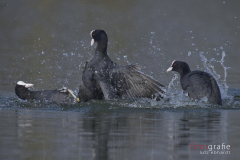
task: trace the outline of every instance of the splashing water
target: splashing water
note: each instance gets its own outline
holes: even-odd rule
[[[168,89],[171,89],[171,86],[174,86],[173,82],[178,78],[178,75],[176,74],[174,74],[174,76],[170,82],[168,86]]]
[[[229,88],[226,82],[227,74],[227,69],[231,68],[224,65],[224,59],[226,55],[224,50],[222,50],[222,56],[220,61],[219,59],[219,61],[213,58],[209,60],[204,56],[204,52],[200,52],[201,61],[203,62],[205,72],[207,72],[211,74],[216,80],[220,89],[221,93],[221,95],[222,99],[226,99],[230,100],[230,103],[233,99],[233,96],[229,95],[228,92],[228,88]],[[213,62],[220,63],[223,68],[224,72],[224,77],[225,78],[221,79],[221,76],[218,74],[216,72],[213,65],[210,63]],[[223,49],[222,47],[221,49]]]
[[[178,74],[174,74],[174,75],[168,86],[166,93],[165,103],[168,104],[168,107],[176,108],[180,107],[191,106],[197,105],[196,102],[191,101],[186,92],[185,92],[178,86],[174,84],[176,80],[176,83],[178,83]]]

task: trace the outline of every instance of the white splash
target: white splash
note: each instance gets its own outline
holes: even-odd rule
[[[220,61],[219,59],[219,61],[213,58],[209,60],[204,56],[204,52],[200,52],[200,56],[204,66],[205,71],[211,74],[216,80],[219,86],[221,93],[222,100],[223,99],[229,99],[231,101],[233,100],[233,96],[229,95],[228,93],[228,89],[229,87],[226,82],[227,76],[227,69],[231,68],[224,65],[224,59],[226,55],[225,50],[224,52],[223,47],[220,47],[221,50],[222,48],[222,56]],[[222,68],[223,67],[224,72],[224,76],[222,79],[221,77],[216,71],[213,65],[211,64],[212,62],[221,64]]]

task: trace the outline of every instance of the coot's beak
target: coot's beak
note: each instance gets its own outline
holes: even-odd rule
[[[26,84],[25,87],[28,88],[32,87],[34,85],[32,84]]]
[[[172,71],[173,67],[169,67],[167,70],[167,72]]]
[[[92,47],[95,42],[93,38],[91,41],[91,45]]]
[[[174,63],[176,60],[174,60],[171,65],[172,66],[168,68],[167,71],[167,72],[172,71],[173,67],[172,67]]]
[[[95,42],[92,35],[92,34],[94,31],[95,30],[91,31],[90,35],[92,38],[91,43],[91,47]]]

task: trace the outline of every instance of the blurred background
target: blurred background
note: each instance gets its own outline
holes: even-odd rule
[[[101,0],[30,0],[18,1],[0,0],[0,7],[0,114],[0,159],[127,159],[185,159],[239,159],[240,141],[239,113],[240,63],[240,49],[239,45],[240,39],[240,0],[232,0],[123,0],[119,1]],[[14,87],[19,80],[35,84],[33,90],[50,89],[60,88],[65,86],[77,92],[81,79],[84,63],[90,60],[94,52],[96,45],[90,47],[90,32],[95,29],[104,29],[109,36],[108,54],[113,61],[121,65],[134,64],[141,66],[143,72],[151,76],[167,87],[171,85],[168,91],[172,89],[170,100],[165,100],[161,102],[143,100],[135,101],[94,101],[72,105],[66,105],[35,103],[18,100],[15,95]],[[208,106],[201,102],[194,105],[182,94],[178,76],[175,81],[175,72],[165,73],[173,60],[186,61],[192,70],[201,70],[210,72],[216,78],[222,89],[228,89],[225,85],[229,86],[232,96],[226,98],[222,107]],[[191,143],[207,145],[231,144],[232,155],[200,155],[199,150],[191,149]],[[222,97],[226,97],[226,92],[222,92]]]
[[[109,39],[109,44],[108,53],[111,59],[115,62],[122,65],[133,64],[137,64],[142,67],[142,71],[167,86],[168,86],[175,73],[166,73],[167,68],[170,66],[173,60],[181,60],[187,62],[192,70],[205,70],[203,60],[201,57],[202,54],[214,68],[213,70],[220,75],[219,81],[224,80],[224,65],[227,70],[227,85],[231,88],[240,88],[239,69],[240,50],[239,46],[240,38],[239,34],[240,30],[240,12],[239,8],[240,4],[240,0],[203,0],[199,1],[185,0],[180,1],[172,0],[163,0],[159,1],[145,0],[124,0],[120,1],[100,0],[90,0],[86,1],[76,0],[69,1],[65,0],[38,0],[12,1],[2,0],[0,3],[0,62],[1,65],[0,70],[1,79],[0,84],[0,96],[2,97],[15,95],[14,91],[14,87],[17,81],[21,80],[35,84],[35,90],[46,89],[55,89],[65,86],[77,91],[79,83],[80,85],[83,64],[91,58],[96,46],[90,47],[90,32],[95,29],[103,29],[107,32]]]

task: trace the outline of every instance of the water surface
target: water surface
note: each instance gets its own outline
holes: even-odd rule
[[[2,159],[157,159],[161,158],[168,159],[235,159],[239,156],[238,152],[240,148],[239,141],[239,126],[238,119],[240,113],[238,109],[202,108],[198,106],[185,106],[177,108],[158,108],[158,106],[151,108],[143,108],[139,106],[126,106],[135,102],[116,102],[96,101],[83,104],[69,105],[43,104],[27,102],[18,102],[18,100],[12,103],[1,108],[0,113],[1,119],[0,130],[0,154]],[[222,145],[223,143],[227,145],[231,145],[231,154],[220,155],[212,154],[205,155],[199,154],[201,150],[191,149],[191,144],[196,145]]]

